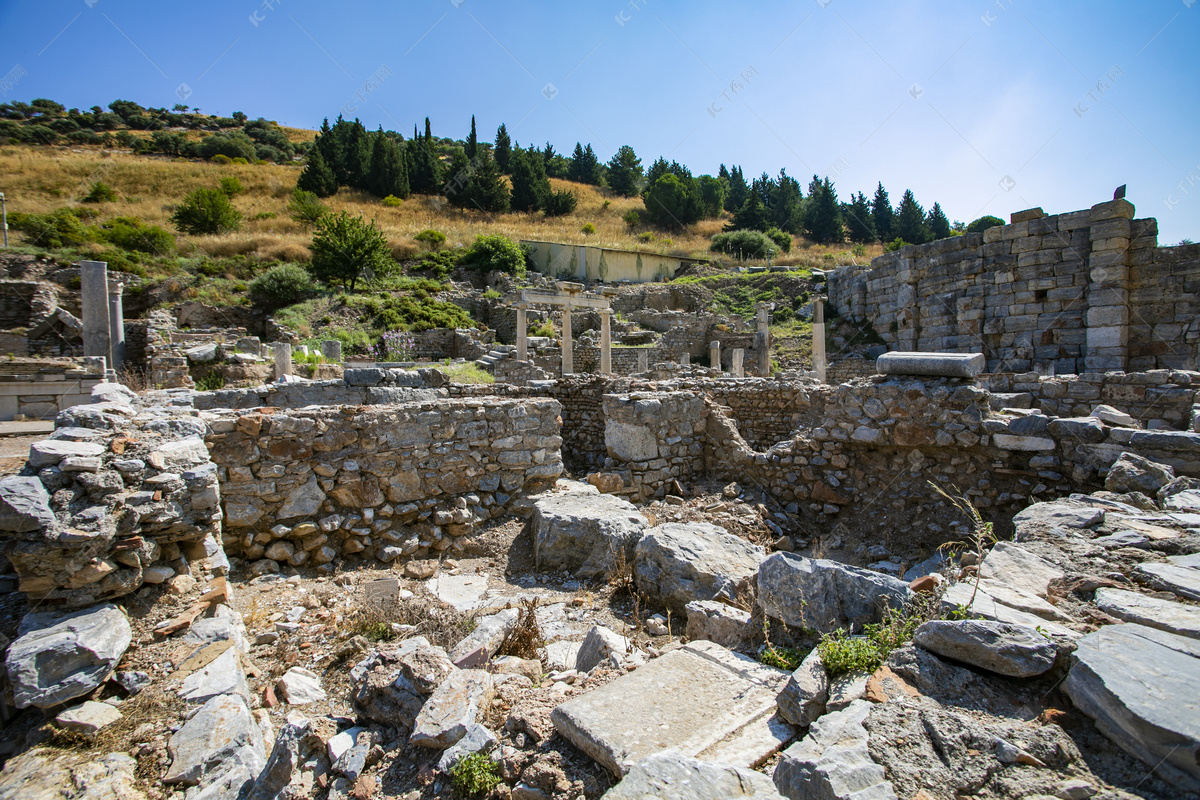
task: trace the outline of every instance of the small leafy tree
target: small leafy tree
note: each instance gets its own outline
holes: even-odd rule
[[[172,255],[175,251],[174,237],[167,231],[160,227],[146,224],[136,217],[118,217],[101,226],[101,238],[125,250],[141,252],[157,255]]]
[[[694,179],[682,179],[671,172],[659,177],[643,196],[646,213],[654,223],[662,228],[680,229],[699,220],[703,211]]]
[[[987,228],[1004,225],[1004,221],[998,217],[987,215],[979,218],[971,222],[966,228],[966,233],[980,233],[987,229]]]
[[[288,210],[293,219],[308,227],[314,226],[326,212],[326,208],[317,195],[312,192],[297,187],[293,191],[288,203]]]
[[[382,278],[394,271],[395,265],[386,239],[373,220],[367,223],[361,216],[353,217],[343,211],[336,215],[328,214],[322,218],[313,239],[310,271],[316,279],[327,284],[338,283],[352,293],[358,282],[368,277]]]
[[[439,251],[446,241],[445,233],[432,229],[425,229],[411,237],[416,241],[426,246],[429,251]]]
[[[105,183],[98,181],[93,183],[88,194],[80,202],[89,203],[114,202],[117,198],[116,192],[112,187]]]
[[[498,234],[480,235],[463,255],[461,264],[472,266],[482,271],[500,271],[512,274],[519,274],[524,271],[526,263],[525,254],[517,243],[505,236]]]
[[[312,277],[307,270],[295,264],[281,264],[254,279],[249,285],[248,296],[253,303],[269,312],[300,302],[310,295],[316,288]]]
[[[231,199],[244,191],[243,186],[240,181],[236,176],[223,176],[219,182],[219,188],[227,197]]]
[[[564,189],[551,192],[546,198],[543,209],[547,217],[565,216],[574,212],[578,201],[577,195],[571,190]]]
[[[191,235],[219,234],[235,231],[240,226],[241,214],[231,204],[228,196],[221,189],[196,189],[188,195],[183,203],[177,207],[171,218],[174,225],[182,232]]]
[[[721,233],[713,237],[710,247],[711,252],[720,252],[732,255],[742,260],[766,258],[768,250],[774,249],[775,243],[764,233],[751,230],[740,230]]]

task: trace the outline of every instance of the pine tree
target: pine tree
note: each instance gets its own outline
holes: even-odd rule
[[[893,234],[905,242],[911,244],[920,244],[929,241],[929,231],[926,225],[924,210],[916,200],[911,190],[906,190],[899,205],[894,223]]]
[[[616,193],[624,197],[632,197],[638,194],[643,173],[642,164],[632,147],[623,144],[608,163],[608,186]]]
[[[587,184],[598,185],[600,181],[600,170],[598,160],[590,144],[585,147],[577,142],[569,166],[567,176],[570,180]]]
[[[881,182],[879,181],[872,204],[872,210],[873,222],[877,237],[884,242],[890,242],[894,237],[893,231],[894,221],[894,212],[891,206],[889,197]]]
[[[321,147],[314,145],[308,153],[306,165],[298,179],[297,188],[306,191],[311,192],[319,197],[326,197],[336,193],[338,187],[333,173],[326,162]]]
[[[409,145],[413,152],[413,166],[409,174],[411,192],[422,194],[437,194],[442,191],[440,169],[440,165],[435,152],[431,134],[431,128],[428,116],[425,120],[425,134],[417,138]]]
[[[474,115],[472,115],[471,122],[471,130],[465,145],[465,152],[468,159],[472,159],[476,157],[478,150],[478,143],[476,131],[476,123]]]
[[[532,148],[527,152],[517,147],[512,153],[510,161],[512,187],[510,208],[515,211],[532,212],[543,208],[546,198],[550,192],[550,185],[544,171],[540,153]]]
[[[820,180],[814,175],[810,188],[810,203],[805,216],[805,230],[808,236],[818,243],[824,244],[841,242],[845,237],[840,212],[840,208],[832,182],[827,178]]]
[[[352,123],[343,123],[347,126],[344,141],[344,159],[345,185],[362,190],[369,191],[368,180],[370,168],[371,148],[370,135],[359,120],[355,119]]]
[[[467,189],[473,170],[473,166],[463,150],[456,150],[451,160],[445,181],[440,190],[452,205],[462,208],[473,207],[472,201]]]
[[[402,198],[408,197],[410,192],[409,181],[403,146],[380,129],[373,137],[369,174],[368,175],[369,191],[380,197],[394,196]]]
[[[342,128],[331,127],[326,117],[323,122],[313,146],[314,149],[318,149],[326,166],[334,177],[335,185],[341,185],[339,177],[343,169],[343,161],[341,139]],[[342,120],[339,114],[336,124],[341,126]]]
[[[939,203],[935,202],[928,215],[926,222],[931,238],[934,240],[946,238],[951,235],[951,228],[948,220],[941,208]]]
[[[472,173],[465,189],[461,194],[466,194],[471,205],[489,213],[500,213],[510,210],[510,192],[497,163],[487,150],[479,150]]]
[[[505,124],[501,123],[496,134],[494,148],[494,156],[502,172],[508,174],[510,171],[510,158],[513,152],[512,144],[508,133]]]
[[[749,187],[746,182],[741,167],[735,166],[729,171],[729,189],[726,196],[726,210],[736,214],[744,205],[750,193]]]
[[[702,175],[696,179],[702,209],[702,213],[705,218],[718,218],[723,209],[725,196],[725,183],[718,178],[708,175]]]
[[[653,162],[646,174],[646,189],[652,188],[659,178],[671,172],[670,164],[661,156]]]
[[[852,202],[845,207],[843,215],[848,231],[848,237],[852,242],[865,243],[874,241],[876,237],[872,212],[870,203],[862,192],[852,195]]]
[[[764,231],[770,226],[766,207],[758,191],[750,190],[742,206],[734,215],[732,222],[725,226],[725,230],[729,231],[736,230],[755,230]]]
[[[771,221],[778,229],[792,233],[799,233],[798,218],[803,195],[799,182],[787,175],[785,169],[781,169],[778,179],[769,185],[770,198],[768,210]]]

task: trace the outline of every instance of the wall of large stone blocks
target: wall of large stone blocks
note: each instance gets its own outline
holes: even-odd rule
[[[843,268],[829,274],[829,299],[839,313],[859,323],[870,323],[892,350],[984,352],[989,372],[1021,372],[1032,370],[1061,374],[1168,367],[1196,368],[1200,329],[1187,333],[1195,324],[1196,272],[1200,267],[1200,247],[1158,248],[1155,220],[1135,220],[1133,204],[1115,199],[1077,212],[1045,216],[1037,209],[1014,215],[1014,223],[926,244],[907,246],[873,260],[869,269]]]
[[[1043,376],[1036,373],[983,375],[979,383],[997,396],[993,402],[1002,407],[1036,408],[1048,415],[1062,417],[1087,417],[1097,405],[1109,405],[1129,414],[1143,426],[1152,429],[1191,430],[1196,422],[1196,394],[1200,384],[1200,373],[1177,370],[1154,370],[1140,373],[1084,373],[1077,376]]]
[[[559,402],[551,399],[462,398],[394,405],[322,407],[274,411],[212,411],[204,416],[212,431],[206,439],[221,479],[226,551],[235,556],[265,564],[258,570],[274,570],[283,564],[320,566],[351,555],[389,562],[400,557],[420,557],[447,550],[458,552],[475,524],[501,513],[512,497],[529,488],[557,478],[562,472]]]

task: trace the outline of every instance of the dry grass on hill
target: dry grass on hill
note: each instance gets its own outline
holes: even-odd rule
[[[63,206],[77,204],[95,181],[104,181],[117,191],[119,200],[94,206],[102,221],[119,216],[133,216],[173,231],[169,218],[175,205],[194,188],[215,187],[222,176],[236,176],[246,190],[233,201],[244,217],[239,232],[221,236],[195,237],[179,244],[185,253],[193,246],[215,256],[254,254],[263,259],[307,260],[311,231],[289,218],[286,205],[300,171],[299,165],[225,165],[96,149],[7,146],[0,149],[0,168],[10,212],[46,213]],[[465,246],[482,234],[500,233],[516,239],[535,239],[708,258],[710,238],[720,231],[727,220],[704,220],[678,233],[646,229],[631,231],[621,217],[630,209],[644,210],[641,199],[616,197],[596,187],[551,178],[554,189],[570,188],[580,198],[575,213],[558,219],[522,213],[492,215],[455,209],[441,197],[413,196],[397,207],[386,207],[371,195],[344,189],[324,201],[332,210],[372,216],[391,242],[398,257],[410,257],[418,250],[411,235],[430,227],[446,234],[448,247]],[[818,267],[851,262],[849,245],[823,247],[798,238],[790,254],[784,254],[777,263]],[[853,260],[861,264],[883,251],[875,244]],[[584,234],[580,228],[590,222],[596,233]],[[288,129],[289,137],[302,130]]]

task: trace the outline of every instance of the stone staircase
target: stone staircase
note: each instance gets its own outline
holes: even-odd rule
[[[516,345],[510,345],[496,344],[491,351],[479,359],[475,361],[476,365],[489,372],[494,373],[495,363],[515,357]]]

